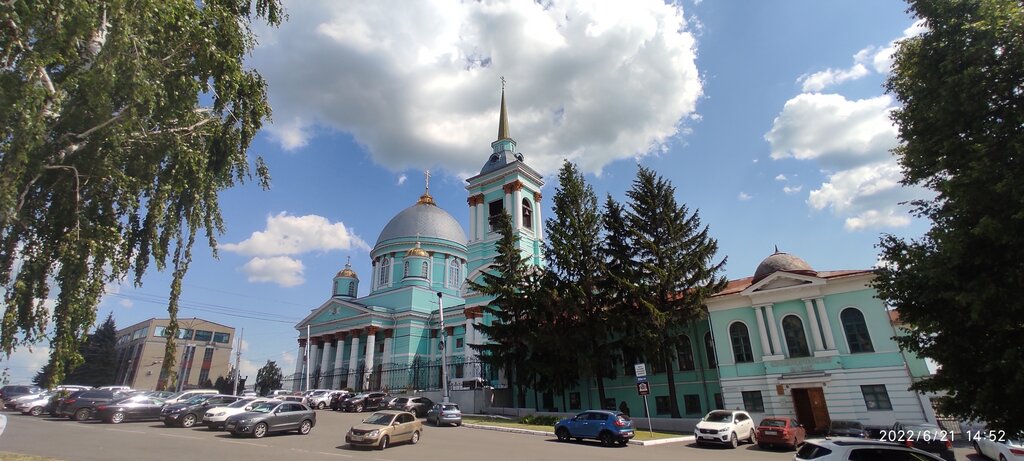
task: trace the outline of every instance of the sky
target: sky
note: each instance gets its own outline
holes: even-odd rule
[[[922,32],[901,1],[878,0],[635,1],[398,1],[284,0],[289,19],[276,29],[256,25],[259,43],[247,63],[267,80],[274,119],[258,134],[249,154],[265,158],[273,177],[269,192],[251,183],[221,193],[221,207],[228,230],[218,238],[218,259],[199,241],[184,285],[179,319],[198,317],[235,327],[242,334],[242,374],[255,381],[256,370],[270,359],[291,374],[298,350],[295,324],[330,297],[332,278],[349,259],[362,280],[359,296],[369,294],[370,251],[384,225],[421,195],[427,168],[434,200],[469,229],[465,183],[486,161],[497,132],[501,80],[504,76],[511,134],[528,164],[546,177],[542,215],[548,217],[558,168],[565,158],[579,165],[603,202],[606,193],[623,202],[639,165],[650,167],[675,185],[677,200],[698,213],[718,243],[729,279],[746,278],[775,249],[802,257],[816,270],[864,269],[877,265],[880,235],[920,236],[929,224],[909,213],[905,201],[931,196],[927,190],[900,186],[900,167],[888,150],[897,145],[897,130],[887,115],[898,103],[883,89],[895,40]],[[119,328],[165,314],[171,274],[150,270],[140,288],[128,283],[109,286],[96,314],[99,322],[112,313]],[[14,382],[27,382],[47,361],[48,348],[41,344],[0,360]]]

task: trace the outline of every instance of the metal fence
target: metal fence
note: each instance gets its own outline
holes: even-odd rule
[[[441,361],[417,358],[411,363],[394,363],[376,364],[369,371],[362,360],[351,368],[346,366],[339,369],[320,370],[319,366],[310,370],[308,384],[306,371],[284,377],[281,388],[295,391],[309,389],[349,389],[356,392],[371,391],[403,392],[437,390],[442,388]],[[448,358],[448,380],[451,389],[463,389],[487,386],[502,388],[497,369],[481,361],[466,361],[461,357]]]

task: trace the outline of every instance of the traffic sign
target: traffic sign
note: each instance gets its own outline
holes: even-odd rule
[[[647,373],[646,372],[646,367],[644,363],[637,363],[639,364],[635,364],[635,375],[638,377],[645,377]]]
[[[640,376],[636,377],[636,383],[642,383],[640,382],[646,383],[648,380],[646,376]]]
[[[638,382],[637,385],[638,394],[642,396],[645,396],[649,394],[649,384],[646,382]]]

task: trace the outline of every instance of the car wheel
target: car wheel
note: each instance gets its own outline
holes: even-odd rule
[[[419,442],[420,438],[420,432],[416,430],[413,434],[411,440],[410,438],[410,443],[412,444],[416,444]]]
[[[29,414],[33,416],[39,416],[41,415],[43,411],[42,407],[37,406],[30,409]]]
[[[90,411],[86,407],[78,410],[74,413],[73,418],[76,421],[83,421],[88,419],[90,415]]]
[[[111,416],[109,420],[110,423],[117,424],[123,422],[125,414],[121,412],[116,412],[111,415]]]
[[[191,428],[196,422],[196,416],[192,414],[186,414],[181,420],[181,426],[185,428]]]
[[[355,405],[354,410],[354,412],[358,412],[356,413],[362,412],[363,408],[363,407],[360,403],[359,405]]]
[[[748,442],[752,444],[753,444],[757,443],[756,434],[755,430],[751,430],[748,438]]]
[[[253,438],[261,438],[265,436],[267,432],[268,427],[266,423],[261,422],[256,425],[253,430]]]
[[[309,420],[303,420],[298,430],[299,433],[303,435],[307,435],[310,433],[312,426],[312,422]]]
[[[326,406],[327,405],[323,402],[321,402],[317,404],[317,409],[321,409],[321,410],[325,408]]]
[[[378,450],[383,450],[387,448],[389,444],[389,436],[385,435],[381,438],[381,439],[378,445]]]
[[[611,433],[606,431],[600,434],[600,441],[602,445],[608,447],[613,446],[615,441]]]
[[[734,433],[732,433],[730,439],[730,446],[734,449],[738,447],[739,443],[738,436]]]
[[[564,427],[559,427],[555,432],[557,439],[561,442],[568,442],[570,438],[570,434],[568,430]]]

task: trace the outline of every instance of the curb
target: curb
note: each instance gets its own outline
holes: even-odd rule
[[[463,427],[488,430],[503,432],[542,436],[555,437],[554,433],[550,431],[542,431],[507,427],[468,423],[463,423]],[[691,442],[695,439],[694,436],[681,436],[668,438],[642,441],[633,439],[629,441],[629,445],[650,446],[671,443]]]

